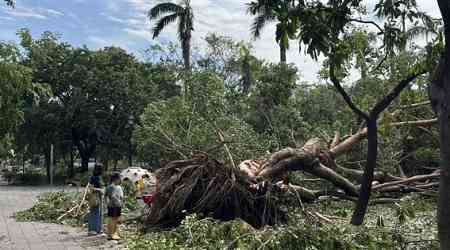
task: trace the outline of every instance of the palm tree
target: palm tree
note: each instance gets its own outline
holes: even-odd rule
[[[295,38],[298,28],[298,19],[295,15],[294,10],[295,5],[293,0],[256,0],[258,1],[253,1],[248,4],[248,12],[252,15],[256,15],[254,22],[251,28],[252,34],[254,38],[259,38],[262,30],[268,22],[277,21],[275,39],[280,49],[280,60],[282,63],[286,63],[286,53],[289,48],[289,40]]]
[[[399,51],[406,51],[407,41],[412,41],[420,36],[426,35],[426,40],[428,40],[428,35],[438,35],[441,24],[439,19],[435,19],[425,13],[418,10],[418,6],[416,0],[381,0],[375,7],[375,15],[380,18],[385,18],[389,21],[384,33],[386,48],[389,53],[393,53],[394,47],[399,49]],[[408,21],[415,24],[409,28],[407,25]],[[392,38],[398,38],[396,40]]]
[[[152,8],[148,13],[149,20],[159,19],[155,25],[152,30],[153,34],[153,39],[159,36],[159,35],[164,28],[170,24],[178,20],[178,38],[181,43],[184,62],[184,66],[186,70],[190,70],[190,52],[191,34],[194,29],[193,24],[194,14],[193,16],[193,11],[190,5],[190,0],[182,0],[181,5],[169,2],[165,3],[161,3]]]
[[[14,1],[12,0],[3,0],[6,2],[7,6],[9,6],[14,7]]]

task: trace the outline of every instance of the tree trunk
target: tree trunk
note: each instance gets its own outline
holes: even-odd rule
[[[107,147],[105,159],[104,157],[103,162],[103,171],[106,173],[107,172],[109,168],[109,164],[111,155],[111,147],[109,144]]]
[[[437,213],[438,219],[438,227],[441,249],[450,249],[450,191],[450,163],[450,124],[449,120],[450,112],[450,77],[448,69],[449,64],[446,58],[442,58],[433,75],[431,80],[430,93],[430,98],[433,109],[437,115],[440,131],[441,175],[439,189],[438,209]]]
[[[377,117],[371,117],[367,122],[367,131],[368,147],[366,168],[363,177],[363,182],[362,182],[358,201],[352,217],[351,223],[354,225],[360,225],[364,222],[364,217],[369,201],[371,193],[372,183],[374,176],[374,172],[376,165],[378,149],[377,132]]]
[[[92,131],[84,131],[80,129],[74,128],[72,128],[72,133],[73,143],[76,147],[78,150],[80,157],[82,161],[82,165],[81,172],[87,172],[88,170],[88,163],[90,158],[95,155],[96,150],[97,142],[96,132],[91,130]]]
[[[189,72],[191,68],[191,57],[190,59],[191,54],[190,49],[191,51],[190,44],[190,37],[183,39],[182,44],[182,50],[184,63],[184,67],[187,73],[188,72]]]
[[[83,154],[84,155],[80,154],[81,160],[81,170],[82,172],[86,172],[88,171],[89,157],[87,157]]]
[[[87,172],[88,170],[88,165],[90,158],[94,155],[96,147],[95,143],[90,143],[86,141],[78,141],[80,142],[76,142],[77,148],[82,162],[81,167],[81,172]]]
[[[128,159],[128,163],[129,167],[132,167],[133,163],[132,154],[133,156],[133,149],[131,139],[130,137],[129,142],[129,146]]]
[[[22,154],[22,170],[23,168],[22,173],[25,174],[25,149]]]
[[[74,161],[73,148],[71,145],[70,150],[70,155],[69,170],[69,176],[70,178],[74,176]]]
[[[280,49],[280,61],[282,64],[286,64],[287,60],[286,56],[287,52],[286,46],[284,46],[284,44],[280,41],[279,45]]]
[[[50,169],[50,165],[51,163],[50,150],[48,145],[45,149],[45,162],[46,170],[47,180],[49,184],[50,182],[50,174],[51,176]]]
[[[431,79],[430,94],[430,100],[434,111],[437,114],[440,128],[441,158],[441,173],[438,204],[438,232],[441,249],[450,249],[450,162],[450,73],[449,69],[450,63],[450,4],[448,0],[437,0],[441,12],[444,23],[445,41],[445,49],[443,57],[440,61]]]
[[[440,123],[441,156],[442,160],[441,165],[442,174],[441,175],[439,189],[438,212],[438,225],[439,237],[441,245],[441,249],[450,249],[450,181],[450,126],[449,119],[450,111],[448,105],[445,111],[442,112],[439,123]],[[447,92],[446,98],[450,98],[450,93]],[[448,81],[447,84],[448,87]]]

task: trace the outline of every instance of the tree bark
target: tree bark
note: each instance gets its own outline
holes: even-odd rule
[[[82,163],[81,171],[83,172],[87,172],[88,170],[88,166],[89,160],[94,154],[96,149],[97,143],[95,131],[84,131],[82,130],[80,131],[75,128],[72,128],[72,136],[74,145],[77,147]]]
[[[80,153],[81,161],[81,170],[82,172],[86,172],[88,171],[89,157],[85,156],[83,157]]]
[[[117,171],[118,164],[118,160],[116,158],[114,161],[114,171]]]
[[[450,162],[450,70],[449,72],[450,60],[450,1],[446,0],[437,0],[444,21],[445,45],[445,50],[442,58],[432,76],[430,90],[430,99],[433,109],[437,115],[440,129],[441,175],[439,189],[438,209],[437,213],[438,221],[438,233],[441,249],[450,249]]]
[[[129,146],[128,159],[128,163],[129,167],[132,167],[133,163],[133,151],[131,139],[130,137],[129,142]]]
[[[352,225],[360,225],[363,223],[366,210],[369,203],[371,192],[372,184],[374,176],[374,171],[376,167],[378,150],[377,123],[376,117],[367,121],[367,135],[368,143],[367,160],[360,191],[359,194],[359,198],[354,211],[351,221]]]
[[[184,64],[184,68],[188,73],[191,69],[191,55],[190,38],[191,40],[190,34],[185,38],[183,38],[182,43],[182,49]]]
[[[69,176],[71,179],[74,175],[75,174],[74,169],[74,160],[73,147],[71,144],[70,149],[70,154],[69,171]]]
[[[50,155],[50,151],[49,147],[51,146],[47,146],[45,149],[45,162],[46,170],[47,180],[49,184],[50,182],[50,166],[51,162]]]
[[[281,40],[279,44],[280,52],[280,61],[282,64],[286,64],[287,60],[286,56],[287,52],[286,45],[285,47]]]

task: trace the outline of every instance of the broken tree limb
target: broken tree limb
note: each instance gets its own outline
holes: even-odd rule
[[[431,173],[433,174],[425,175],[420,175],[411,177],[407,179],[396,181],[380,184],[373,187],[372,190],[375,191],[388,187],[398,185],[411,183],[416,182],[433,179],[436,178],[440,177],[440,173]]]
[[[232,164],[233,168],[236,168],[236,165],[232,155],[229,149],[227,144],[225,142],[224,134],[222,130],[219,129],[217,132],[220,142],[223,143],[224,147],[229,159],[231,164]]]
[[[390,124],[390,126],[396,127],[399,126],[412,125],[422,127],[429,127],[433,125],[437,124],[438,121],[437,118],[433,118],[435,119],[421,120],[415,121],[411,121],[395,122]]]
[[[263,164],[262,169],[257,175],[257,177],[262,178],[268,179],[281,176],[289,171],[295,171],[302,170],[304,167],[312,165],[318,162],[317,158],[320,148],[320,139],[314,138],[308,141],[303,147],[298,149],[288,148],[279,151],[271,155],[267,163]]]
[[[86,198],[87,193],[90,187],[90,183],[88,183],[85,188],[83,196],[81,201],[78,205],[78,206],[76,210],[76,215],[78,215],[83,204]]]
[[[327,180],[333,184],[337,187],[342,189],[347,194],[353,196],[358,196],[358,189],[354,184],[344,177],[340,175],[331,169],[321,164],[318,164],[314,166],[307,166],[303,169],[307,172],[312,174],[316,176]]]
[[[363,176],[363,171],[361,170],[352,169],[343,167],[336,164],[336,168],[332,168],[337,172],[342,174],[359,183],[361,182],[362,174]],[[403,180],[403,178],[395,176],[392,175],[384,172],[375,172],[374,175],[374,180],[377,181],[384,183],[385,182],[396,181]]]
[[[333,140],[330,145],[330,148],[333,148],[337,146],[340,142],[341,136],[340,137],[340,132],[338,131],[336,131]]]
[[[351,149],[354,145],[359,143],[359,142],[367,137],[367,128],[364,128],[351,136],[342,142],[333,147],[330,148],[330,153],[333,158],[336,158],[341,155],[351,150]],[[408,121],[391,123],[389,126],[393,126],[395,127],[400,126],[411,125],[423,127],[428,127],[437,124],[437,119],[427,119],[429,120]]]
[[[79,207],[79,204],[76,205],[66,212],[57,218],[57,221],[59,221],[66,216],[72,212]]]
[[[399,108],[401,109],[405,109],[414,108],[427,105],[431,105],[431,102],[429,101],[425,101],[421,102],[408,105],[404,105]]]
[[[309,201],[313,201],[317,199],[318,198],[317,193],[319,192],[312,190],[300,186],[289,184],[287,185],[282,183],[278,183],[281,189],[288,190],[295,190],[303,200]]]
[[[334,147],[329,150],[330,156],[334,159],[343,154],[348,152],[349,151],[357,144],[367,137],[367,129],[365,128],[352,135],[348,138]]]

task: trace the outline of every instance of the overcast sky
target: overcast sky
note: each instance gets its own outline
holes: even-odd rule
[[[154,42],[151,38],[151,25],[146,16],[147,11],[161,0],[16,0],[16,9],[6,8],[2,0],[0,11],[0,40],[17,41],[16,31],[21,28],[29,28],[36,37],[44,31],[50,31],[60,33],[63,40],[77,46],[86,45],[91,48],[95,49],[113,45],[122,47],[138,56]],[[252,41],[248,32],[253,17],[246,14],[245,4],[250,0],[191,0],[195,13],[195,22],[194,45],[201,46],[202,40],[208,33],[215,32],[232,37],[237,40]],[[261,39],[253,42],[255,55],[271,61],[278,62],[280,57],[277,45],[274,40],[274,25],[269,25],[263,32]],[[287,58],[288,62],[294,62],[299,68],[305,80],[314,81],[320,64],[302,53],[298,54],[298,47],[293,40]],[[439,18],[440,14],[435,0],[417,0],[421,10]],[[172,27],[161,35],[159,42],[165,42],[176,39],[175,28]],[[366,0],[367,6],[373,6],[379,0]]]

